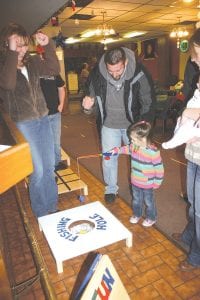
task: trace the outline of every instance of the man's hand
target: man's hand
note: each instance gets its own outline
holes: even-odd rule
[[[86,96],[83,98],[82,105],[85,110],[90,110],[94,104],[94,98],[87,96]]]

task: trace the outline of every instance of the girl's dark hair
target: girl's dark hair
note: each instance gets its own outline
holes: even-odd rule
[[[23,38],[25,43],[28,44],[29,42],[29,36],[24,27],[18,24],[14,23],[10,23],[1,30],[0,35],[0,51],[3,52],[7,51],[8,45],[8,39],[10,36],[15,34]]]
[[[105,64],[115,65],[116,64],[122,61],[123,62],[125,63],[126,59],[126,55],[124,49],[121,47],[116,47],[118,48],[114,48],[109,50],[105,53],[104,60]]]
[[[143,121],[139,121],[141,122],[138,122],[132,125],[128,128],[128,135],[130,139],[131,134],[134,133],[135,133],[138,138],[138,139],[146,137],[149,144],[150,142],[151,125],[149,122]]]

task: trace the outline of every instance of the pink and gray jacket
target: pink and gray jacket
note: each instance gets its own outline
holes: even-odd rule
[[[155,145],[150,145],[146,147],[139,147],[135,145],[131,144],[125,146],[119,147],[115,147],[112,151],[112,155],[117,154],[122,154],[131,155],[131,184],[140,188],[147,189],[155,189],[159,188],[163,180],[164,174],[164,168],[160,154],[160,152]]]

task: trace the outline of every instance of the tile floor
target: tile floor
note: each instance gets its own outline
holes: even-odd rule
[[[154,227],[145,229],[140,223],[135,225],[129,223],[129,218],[131,215],[131,209],[122,199],[118,198],[114,204],[105,204],[103,198],[104,190],[104,186],[84,168],[80,166],[81,179],[88,184],[89,192],[89,196],[85,199],[85,203],[100,200],[133,234],[133,247],[127,248],[124,241],[118,242],[109,246],[99,249],[99,252],[108,254],[118,273],[131,299],[137,300],[154,299],[171,299],[175,300],[182,299],[195,300],[200,299],[200,269],[190,272],[184,272],[179,270],[179,263],[185,259],[186,255],[181,249],[177,247]],[[35,275],[35,269],[30,250],[19,215],[19,212],[11,190],[1,195],[0,207],[1,231],[6,239],[6,243],[9,269],[17,284]],[[64,272],[60,274],[57,273],[55,262],[42,232],[39,231],[38,224],[31,212],[27,192],[22,181],[19,185],[19,190],[23,199],[23,203],[28,214],[31,226],[35,233],[39,247],[41,251],[48,270],[49,276],[54,288],[58,300],[68,300],[74,284],[79,270],[86,256],[82,255],[64,262]],[[79,202],[78,198],[79,192],[70,192],[59,196],[59,209],[62,210],[85,204]],[[38,281],[19,296],[20,300],[39,300],[46,299]],[[71,160],[71,168],[75,170],[76,166],[75,161]]]

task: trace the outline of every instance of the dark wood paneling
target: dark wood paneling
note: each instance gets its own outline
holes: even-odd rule
[[[169,49],[169,38],[166,36],[162,37],[160,37],[157,42],[158,44],[158,80],[164,87],[166,84],[170,74],[170,68]]]

